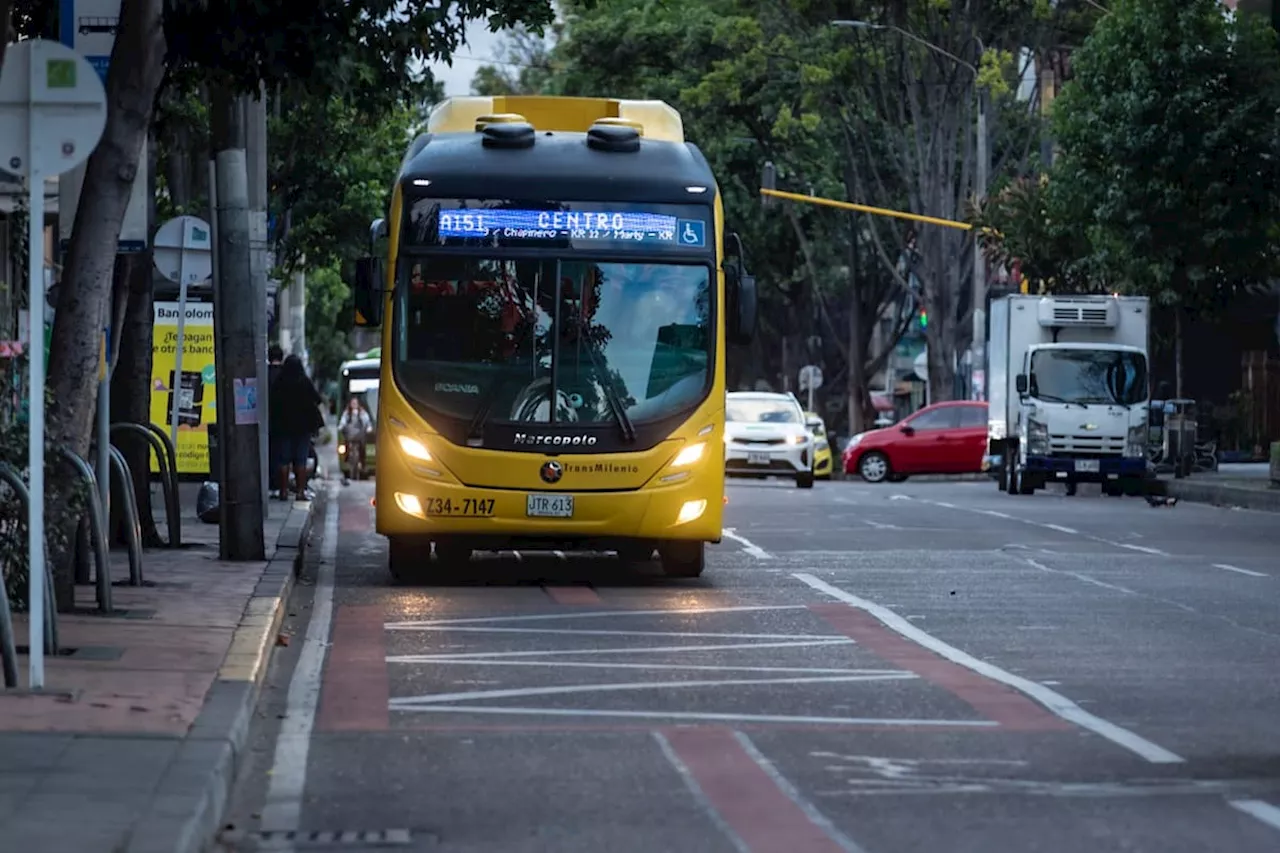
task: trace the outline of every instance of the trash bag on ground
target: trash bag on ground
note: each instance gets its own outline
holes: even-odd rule
[[[197,498],[197,515],[202,522],[209,524],[219,524],[220,506],[220,498],[219,483],[206,480],[201,486]]]

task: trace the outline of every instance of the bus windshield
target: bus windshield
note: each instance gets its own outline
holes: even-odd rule
[[[359,398],[372,418],[376,418],[380,376],[378,367],[361,367],[343,369],[341,396],[342,404],[345,405],[347,400],[353,396]]]
[[[506,260],[457,256],[414,256],[400,264],[394,324],[394,368],[406,394],[428,408],[463,420],[482,416],[496,422],[552,422],[601,423],[617,420],[616,405],[634,422],[661,418],[699,401],[707,390],[711,360],[710,267],[692,264],[654,264],[565,260]]]

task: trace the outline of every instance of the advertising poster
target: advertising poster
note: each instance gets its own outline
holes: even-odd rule
[[[216,403],[213,314],[212,304],[189,301],[186,310],[181,378],[174,376],[179,306],[177,302],[158,302],[154,304],[152,384],[150,419],[169,433],[172,401],[177,394],[179,409],[178,436],[176,444],[177,466],[179,475],[208,475],[209,468],[207,427],[216,421]],[[158,463],[153,452],[151,463],[152,473],[158,472]]]

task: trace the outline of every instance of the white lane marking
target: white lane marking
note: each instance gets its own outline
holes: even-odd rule
[[[763,666],[734,666],[652,663],[563,661],[511,660],[436,659],[429,662],[436,665],[532,667],[577,668],[616,670],[622,669],[727,672],[767,672],[821,675],[915,675],[907,670]],[[419,663],[416,656],[387,656],[386,663]]]
[[[1105,540],[1098,540],[1114,546],[1153,555],[1164,556],[1170,556],[1161,550],[1144,546],[1125,543],[1118,543]]]
[[[696,651],[719,651],[739,649],[756,649],[789,648],[844,645],[853,645],[855,641],[845,638],[832,640],[704,645],[675,645],[671,646],[538,650],[523,650],[519,651],[409,655],[401,656],[399,662],[428,663],[450,659],[538,657],[542,656],[620,654],[685,652]]]
[[[731,713],[594,709],[518,707],[479,705],[431,705],[417,706],[394,706],[393,710],[407,712],[509,715],[518,716],[609,717],[641,719],[684,720],[707,722],[769,723],[803,725],[848,725],[861,726],[994,728],[999,724],[988,720],[964,720],[834,717],[745,714]]]
[[[951,509],[955,509],[959,508],[955,505],[947,502],[933,501],[934,504],[940,507]]]
[[[747,736],[741,732],[735,731],[734,736],[747,754],[769,777],[774,783],[806,816],[811,822],[824,831],[839,848],[849,853],[863,853],[862,849],[844,834],[824,815],[811,803],[803,797],[790,781],[781,774],[769,759],[764,756]]]
[[[1253,817],[1275,829],[1280,830],[1280,808],[1261,800],[1232,800],[1228,803],[1234,808]]]
[[[299,828],[304,792],[311,734],[313,730],[323,672],[323,665],[329,641],[333,608],[334,576],[338,531],[338,491],[331,485],[327,497],[321,558],[318,568],[311,613],[305,637],[287,694],[285,715],[278,734],[261,823],[262,831],[295,831]]]
[[[654,731],[653,735],[665,757],[677,772],[701,808],[712,822],[725,836],[739,853],[752,853],[750,848],[732,829],[713,806],[689,769],[679,757],[667,739],[660,732]]]
[[[847,639],[840,635],[794,634],[764,634],[742,633],[642,631],[545,628],[532,628],[497,626],[476,626],[435,625],[397,629],[425,632],[435,631],[485,633],[540,634],[578,636],[632,636],[686,638],[795,640],[828,640]]]
[[[894,494],[889,496],[889,500],[898,501],[911,501],[915,499],[908,495],[898,494]]]
[[[978,510],[979,513],[993,517],[1013,520],[1014,516],[1002,512],[991,510]]]
[[[1067,534],[1078,535],[1079,531],[1069,527],[1050,523],[1042,525],[1045,527]]]
[[[1008,685],[1034,699],[1060,718],[1086,729],[1140,756],[1150,762],[1160,764],[1185,762],[1182,757],[1126,729],[1087,712],[1069,699],[1043,685],[1013,674],[970,655],[926,633],[887,608],[853,595],[810,574],[796,572],[793,577],[827,595],[871,614],[886,626],[912,641],[955,663],[995,681]]]
[[[567,560],[566,556],[564,552],[560,550],[555,550],[551,552],[560,560]]]
[[[388,631],[411,627],[501,622],[518,622],[628,616],[678,616],[759,611],[786,610],[805,610],[806,605],[743,605],[745,606],[700,607],[641,610],[622,610],[533,614],[404,621],[386,624]]]
[[[1213,564],[1213,567],[1224,570],[1242,574],[1253,577],[1270,577],[1265,573],[1249,570],[1227,564]]]
[[[725,528],[721,531],[723,536],[737,542],[742,545],[745,552],[758,559],[771,559],[772,555],[760,548],[745,537],[737,534],[734,528]]]
[[[876,529],[883,530],[901,530],[901,528],[896,525],[878,522],[867,519],[862,519],[863,523]]]
[[[1139,595],[1136,591],[1129,588],[1102,581],[1085,574],[1072,571],[1055,569],[1045,565],[1033,559],[1023,557],[1025,561],[1033,567],[1043,572],[1069,576],[1088,584],[1130,595]]]
[[[661,689],[798,684],[848,683],[866,681],[912,680],[916,675],[864,675],[818,676],[783,678],[696,680],[561,685],[460,692],[391,698],[390,707],[410,706],[493,699],[503,699],[605,692],[624,692]]]

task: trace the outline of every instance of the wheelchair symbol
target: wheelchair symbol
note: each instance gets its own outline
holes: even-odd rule
[[[693,220],[680,220],[679,225],[679,239],[681,244],[688,246],[705,246],[705,223]]]

